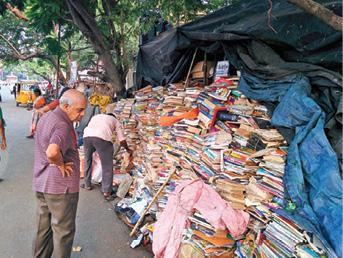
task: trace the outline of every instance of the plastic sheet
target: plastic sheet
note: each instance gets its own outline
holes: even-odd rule
[[[263,80],[244,72],[240,81],[239,88],[247,97],[265,101],[278,101],[280,102],[274,111],[272,119],[272,125],[279,126],[295,129],[295,135],[290,145],[284,179],[284,183],[288,194],[292,201],[296,204],[297,208],[296,212],[304,218],[303,223],[311,223],[317,229],[319,234],[327,240],[333,247],[338,257],[342,257],[342,182],[339,170],[338,161],[336,155],[327,139],[324,130],[325,114],[315,101],[310,97],[311,91],[311,86],[308,79],[302,76],[297,76],[285,77],[280,80]],[[326,245],[329,250],[331,248]]]

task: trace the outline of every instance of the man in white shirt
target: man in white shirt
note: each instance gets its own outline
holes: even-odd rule
[[[127,144],[122,127],[120,123],[113,114],[109,113],[110,114],[100,114],[93,116],[84,131],[83,139],[84,141],[85,161],[86,163],[84,185],[80,185],[85,189],[90,190],[92,189],[91,184],[92,156],[95,151],[98,153],[101,161],[102,171],[102,190],[105,200],[111,200],[114,198],[111,196],[113,180],[113,159],[114,149],[112,140],[116,134],[116,139],[120,144],[120,146],[124,147],[129,154],[132,155],[132,150],[130,150]]]

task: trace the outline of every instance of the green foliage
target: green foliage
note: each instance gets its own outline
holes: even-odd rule
[[[61,48],[57,38],[51,35],[49,35],[45,37],[41,43],[42,48],[45,48],[49,54],[53,55],[57,55],[62,52],[61,51],[62,48]]]
[[[27,0],[26,2],[24,11],[30,22],[30,26],[34,27],[38,31],[47,34],[54,32],[54,26],[58,24],[62,26],[68,26],[68,24],[63,17],[66,17],[68,9],[67,9],[65,4],[63,2],[65,1],[53,0],[46,1],[36,0]],[[74,29],[71,25],[69,29]]]
[[[206,15],[208,13],[218,9],[231,3],[233,1],[223,0],[210,0],[206,1],[202,0],[180,0],[176,1],[162,0],[147,0],[143,1],[142,0],[141,11],[145,17],[144,21],[147,25],[143,24],[145,31],[146,31],[148,27],[160,17],[169,22],[175,26],[178,26],[183,24],[194,20],[199,17]]]
[[[89,15],[95,19],[97,26],[105,39],[105,43],[113,54],[113,60],[123,73],[127,70],[128,66],[132,66],[138,50],[138,41],[140,33],[149,31],[158,19],[168,20],[174,27],[193,20],[237,0],[180,0],[176,1],[164,0],[83,0],[82,2],[88,11]],[[6,0],[12,4],[22,10],[28,18],[29,22],[19,20],[5,12],[4,6],[5,0],[1,0],[0,2],[0,24],[5,25],[0,27],[0,31],[19,49],[24,52],[29,53],[39,48],[46,54],[55,58],[60,54],[62,67],[67,68],[70,59],[78,61],[82,68],[88,68],[96,62],[97,56],[92,48],[86,48],[91,44],[80,32],[74,24],[65,0]],[[2,42],[0,37],[0,57],[8,63],[15,62],[11,55],[11,49]],[[59,42],[58,33],[59,27],[61,32]]]
[[[25,61],[19,61],[10,45],[0,37],[0,57],[6,66],[11,67],[17,67],[24,70],[25,67],[28,66],[27,71],[38,70],[31,68],[38,64],[44,64],[40,67],[47,68],[46,64],[53,64],[51,60],[56,60],[59,53],[62,70],[68,68],[68,52],[73,60],[79,61],[81,67],[89,66],[91,60],[96,60],[93,48],[83,49],[90,44],[73,25],[65,19],[60,18],[56,15],[60,12],[60,5],[61,1],[45,1],[29,0],[23,10],[30,20],[29,22],[17,18],[8,11],[3,14],[0,18],[0,32],[22,55],[30,55],[38,50],[42,52],[43,59],[36,58],[34,62],[32,59]],[[60,22],[61,26],[61,39],[59,43],[58,39],[58,35],[54,29],[55,22]],[[48,73],[53,74],[49,67]],[[72,51],[76,49],[82,49],[79,51]],[[63,15],[68,15],[64,9],[65,13]],[[41,70],[39,74],[44,74]]]
[[[26,62],[21,62],[15,61],[17,62],[8,63],[4,65],[4,69],[11,72],[16,73],[21,72],[19,73],[24,73],[32,79],[53,79],[52,77],[54,69],[52,65],[47,62],[41,59],[36,58]]]
[[[31,54],[39,48],[39,44],[43,38],[43,35],[35,32],[31,27],[26,26],[26,22],[18,19],[12,15],[7,12],[2,16],[0,16],[0,34],[4,36],[16,49],[22,53]],[[5,39],[0,38],[0,55],[1,59],[5,60],[9,60],[13,59],[13,49],[3,40]]]
[[[90,45],[89,43],[80,32],[76,33],[70,37],[69,42],[73,50],[71,53],[71,59],[77,61],[79,66],[79,69],[88,69],[94,64],[96,59],[96,55],[93,49]],[[64,49],[68,49],[67,43],[66,45],[65,42],[61,45]],[[76,51],[74,50],[79,50],[77,49],[81,49],[83,50]],[[66,59],[65,62],[67,62]]]

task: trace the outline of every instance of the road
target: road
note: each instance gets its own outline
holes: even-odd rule
[[[4,101],[0,103],[7,123],[6,129],[8,146],[8,151],[0,151],[1,158],[0,165],[0,178],[5,180],[0,183],[0,258],[27,258],[32,257],[32,244],[34,233],[36,226],[36,203],[34,195],[31,189],[32,185],[33,151],[34,140],[25,138],[29,130],[29,122],[32,114],[23,107],[16,107],[14,100],[8,88],[3,88],[1,92]],[[72,257],[93,258],[123,258],[154,257],[145,247],[139,247],[135,249],[131,249],[129,245],[132,240],[129,236],[129,230],[116,216],[113,211],[112,203],[106,202],[102,197],[99,190],[95,189],[91,191],[81,190],[77,216],[77,228],[74,245],[82,247],[82,252],[72,252]]]

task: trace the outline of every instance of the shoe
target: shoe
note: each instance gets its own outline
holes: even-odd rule
[[[86,190],[92,190],[93,189],[92,186],[86,186],[85,184],[81,184],[80,187]]]
[[[112,193],[103,193],[104,199],[107,201],[113,201],[116,197],[117,196],[110,194]]]
[[[26,136],[26,138],[30,139],[34,138],[34,135],[28,135],[30,136]]]

